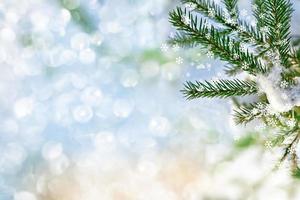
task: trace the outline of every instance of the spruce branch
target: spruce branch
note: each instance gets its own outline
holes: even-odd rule
[[[238,67],[236,66],[226,65],[224,70],[227,75],[232,76],[239,74],[238,73],[242,72],[242,70]]]
[[[239,27],[236,27],[238,34],[238,35],[242,40],[244,42],[251,43],[254,47],[263,48],[266,44],[265,38],[262,32],[259,31],[259,30],[252,26],[247,22],[242,20],[238,20]]]
[[[179,45],[180,44],[184,44],[193,42],[200,44],[207,49],[211,51],[216,55],[222,60],[228,62],[234,66],[239,67],[239,68],[252,74],[264,73],[268,70],[262,64],[258,57],[257,57],[247,49],[243,52],[242,44],[238,41],[236,41],[230,37],[221,33],[213,26],[208,27],[205,20],[202,19],[198,20],[198,17],[193,15],[191,12],[184,9],[178,8],[170,13],[170,21],[181,33],[176,35],[171,41],[172,42],[180,41]]]
[[[245,105],[240,106],[240,107],[235,109],[234,112],[234,119],[237,124],[246,124],[253,120],[253,119],[257,118],[261,116],[265,113],[265,111],[267,104],[265,103],[260,102],[258,103],[253,103]]]
[[[197,81],[195,83],[188,81],[185,85],[183,90],[182,91],[186,98],[189,99],[193,99],[201,97],[213,98],[214,97],[225,98],[235,96],[242,96],[251,95],[257,93],[257,87],[255,82],[251,81],[243,81],[236,79],[232,80],[222,80],[214,81],[210,82],[206,81],[203,82]]]
[[[225,12],[224,11],[222,8],[213,2],[211,2],[207,0],[182,0],[182,3],[185,4],[191,4],[195,7],[195,11],[199,12],[200,13],[205,16],[214,21],[222,24],[226,24]]]
[[[262,28],[267,28],[266,25],[267,25],[266,20],[266,0],[254,0],[253,10],[254,16],[257,22],[257,26],[258,30],[262,31]]]
[[[238,9],[237,4],[237,0],[223,0],[224,5],[225,5],[227,10],[229,13],[232,19],[233,18],[237,18]]]
[[[296,72],[300,73],[300,49],[296,50],[297,49],[292,49],[291,62],[291,64],[295,71],[298,71]],[[300,40],[299,38],[299,42],[300,44]]]
[[[171,45],[178,45],[182,47],[194,47],[198,45],[198,42],[192,37],[188,36],[188,35],[181,32],[177,32],[172,38],[168,40],[168,43]]]
[[[292,5],[289,0],[265,0],[266,12],[266,24],[268,27],[268,38],[269,42],[273,48],[273,49],[278,50],[280,57],[281,64],[286,67],[290,67],[291,47],[290,25],[292,12],[293,12]]]
[[[244,81],[236,79],[230,80],[206,81],[186,82],[182,91],[186,98],[190,99],[207,97],[210,98],[216,97],[221,98],[241,96],[257,94],[258,103],[242,104],[235,102],[239,106],[235,110],[234,116],[236,124],[246,124],[254,119],[259,118],[266,126],[278,129],[286,133],[279,136],[275,136],[275,141],[274,145],[280,146],[285,139],[297,133],[292,142],[286,148],[281,161],[282,161],[290,154],[294,164],[297,155],[290,150],[299,142],[300,107],[298,102],[299,98],[299,88],[300,83],[296,79],[300,77],[300,62],[299,37],[292,37],[290,34],[291,15],[293,10],[290,0],[254,0],[253,8],[253,12],[257,22],[257,26],[253,26],[243,20],[239,19],[238,13],[237,0],[223,0],[224,7],[220,7],[212,1],[208,0],[182,0],[183,3],[194,4],[190,10],[178,8],[170,13],[170,21],[179,32],[169,41],[174,44],[178,44],[182,46],[193,46],[200,45],[215,55],[223,61],[227,61],[225,72],[230,76],[234,76],[238,73],[243,71],[252,76],[251,79],[256,81]],[[258,84],[260,92],[258,94]],[[289,132],[293,128],[293,133]]]
[[[293,154],[295,150],[295,146],[299,141],[300,137],[299,139],[300,133],[296,133],[296,134],[291,142],[286,146],[283,154],[280,160],[280,164],[281,163],[286,159],[289,154]],[[293,133],[297,131],[295,130],[293,130]]]
[[[263,35],[259,32],[253,27],[244,21],[239,19],[238,20],[238,15],[237,0],[225,0],[223,1],[226,7],[226,11],[215,3],[208,0],[182,0],[182,3],[195,5],[195,11],[200,13],[206,17],[223,26],[224,30],[222,31],[225,33],[237,33],[244,42],[255,41],[255,45],[262,47],[265,43]]]

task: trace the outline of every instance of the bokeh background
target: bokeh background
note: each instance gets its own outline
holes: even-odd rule
[[[249,127],[236,127],[230,117],[232,102],[225,100],[206,100],[186,101],[180,91],[185,80],[217,79],[223,76],[222,63],[207,56],[205,52],[199,49],[181,49],[177,46],[168,46],[165,41],[175,32],[168,22],[168,13],[179,2],[167,0],[1,0],[0,6],[0,200],[211,200],[259,199],[266,200],[300,199],[299,183],[284,166],[272,172],[281,151],[268,148],[258,138],[267,137],[270,131],[262,130],[258,123]],[[300,33],[299,14],[300,1],[294,0],[293,34]],[[241,16],[251,22],[251,1],[240,1]]]

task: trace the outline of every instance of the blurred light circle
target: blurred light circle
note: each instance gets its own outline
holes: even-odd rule
[[[158,62],[154,61],[149,61],[144,63],[143,63],[140,70],[141,75],[145,78],[151,78],[157,76],[160,70],[160,67]]]
[[[99,132],[101,133],[97,133],[94,138],[94,144],[97,150],[103,152],[108,152],[114,150],[114,149],[116,146],[116,140],[114,134],[110,132]]]
[[[78,8],[80,4],[80,0],[64,0],[62,1],[64,6],[68,9],[72,10]]]
[[[96,55],[94,51],[95,50],[93,50],[89,48],[85,49],[84,49],[80,51],[79,58],[81,62],[81,63],[85,64],[89,64],[94,63],[95,59],[96,59]]]
[[[22,118],[27,116],[31,114],[32,114],[34,107],[34,99],[30,97],[26,97],[19,99],[15,102],[14,107],[14,112],[16,117],[18,118]]]
[[[127,70],[122,74],[121,79],[121,83],[125,88],[134,87],[138,84],[139,79],[139,75],[135,70],[131,69]]]
[[[11,119],[7,119],[2,122],[0,127],[3,132],[6,133],[12,133],[14,134],[18,132],[19,130],[19,126],[17,122],[15,120]]]
[[[75,49],[76,50],[80,50],[88,48],[90,44],[90,40],[88,35],[84,33],[78,33],[74,35],[73,35],[70,41],[71,48]]]
[[[55,47],[51,49],[46,52],[44,61],[45,63],[46,64],[51,67],[57,67],[61,66],[64,62],[64,60],[62,60],[62,53],[64,50],[65,49],[61,46],[56,46],[58,47]]]
[[[50,161],[55,159],[59,157],[63,152],[63,148],[61,143],[51,142],[49,142],[45,144],[42,149],[42,155],[45,160]]]
[[[37,200],[36,196],[32,193],[27,191],[21,191],[14,194],[14,200]]]
[[[29,43],[32,43],[30,42],[34,41],[34,45],[38,48],[45,51],[46,52],[54,45],[55,41],[55,35],[51,32],[43,32],[43,34],[42,34],[37,37],[36,38],[35,34],[32,34],[26,37],[30,37],[26,39],[22,39]],[[26,41],[27,40],[29,41]]]
[[[100,33],[96,33],[92,35],[90,39],[90,42],[93,44],[98,46],[102,44],[103,40],[103,38],[101,34]]]
[[[71,20],[71,15],[69,10],[65,9],[61,9],[60,14],[61,19],[65,25],[66,24]]]
[[[171,128],[170,122],[169,121],[166,117],[158,116],[152,118],[149,123],[149,128],[152,132],[153,134],[157,136],[164,137],[168,134]]]
[[[63,155],[60,156],[56,159],[52,161],[51,160],[50,166],[50,170],[52,174],[59,175],[61,174],[69,167],[70,163],[70,162],[67,156]]]
[[[82,75],[80,75],[73,73],[75,74],[71,74],[70,76],[71,82],[73,86],[74,87],[78,89],[82,89],[86,86],[87,82],[88,81],[86,76]]]
[[[103,95],[101,90],[95,87],[92,87],[92,86],[84,89],[81,95],[81,101],[88,105],[95,106],[100,104],[103,99]]]
[[[35,93],[35,97],[40,101],[45,101],[49,99],[53,94],[53,91],[51,87],[45,87],[41,89],[41,88],[36,89],[34,93]]]
[[[139,162],[137,167],[138,171],[146,176],[154,176],[156,175],[158,171],[158,167],[155,163],[150,161],[144,160]]]
[[[203,121],[205,120],[203,120],[196,115],[192,113],[191,113],[189,117],[188,118],[189,121],[193,128],[199,130],[204,130],[208,128],[208,125]]]
[[[74,120],[80,123],[85,123],[91,120],[93,116],[93,111],[91,107],[86,105],[81,105],[79,106],[78,106],[74,108],[72,113],[73,115]]]
[[[19,18],[19,15],[13,10],[9,10],[5,12],[5,18],[8,22],[13,23],[14,23],[14,24],[18,22]]]
[[[35,55],[35,53],[32,48],[27,47],[27,48],[22,49],[21,56],[20,54],[21,58],[29,59],[34,57],[33,56]]]
[[[70,78],[71,80],[73,74],[64,74],[61,76],[56,78],[56,80],[53,84],[52,86],[54,90],[59,91],[63,91],[66,87],[70,81]],[[61,95],[66,95],[67,97],[67,94],[63,94]]]
[[[24,72],[25,74],[23,75],[32,76],[36,76],[41,74],[42,72],[42,68],[39,64],[35,63],[30,63],[26,62],[29,64],[25,64],[23,65],[25,72]]]
[[[7,163],[11,163],[13,165],[18,165],[22,164],[24,160],[25,160],[27,156],[26,151],[22,146],[16,143],[11,143],[6,146],[4,156],[3,156],[7,162]]]
[[[33,26],[36,31],[46,31],[48,27],[50,20],[49,15],[46,14],[41,11],[36,11],[30,14],[30,19]]]
[[[15,40],[16,36],[15,32],[10,28],[2,28],[0,34],[1,34],[1,38],[3,41],[12,42]]]
[[[38,178],[36,182],[36,189],[37,193],[42,193],[46,192],[47,188],[47,184],[46,180],[47,181],[45,176],[42,176],[38,177]]]
[[[161,66],[162,73],[162,77],[166,80],[171,81],[173,81],[179,78],[180,76],[180,68],[177,64],[173,63],[168,63]]]
[[[133,101],[132,103],[130,100],[126,99],[119,99],[115,101],[113,105],[113,112],[115,115],[116,116],[122,118],[127,118],[131,113],[134,107]]]
[[[0,63],[3,62],[5,62],[7,59],[7,54],[4,48],[0,48]]]
[[[24,162],[27,157],[27,154],[25,149],[20,145],[16,143],[11,143],[7,145],[6,144],[5,150],[3,155],[1,155],[0,166],[0,171],[4,169],[5,170],[10,170],[14,169],[19,166]]]
[[[114,21],[110,21],[112,22],[108,22],[106,25],[107,34],[108,33],[114,33],[112,34],[116,33],[119,33],[121,31],[121,27],[119,23],[120,22]]]
[[[69,64],[73,63],[76,58],[76,53],[70,49],[66,49],[62,51],[59,56],[60,58],[60,62],[63,64]]]

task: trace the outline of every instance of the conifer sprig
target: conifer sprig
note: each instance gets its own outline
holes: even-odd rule
[[[204,0],[182,0],[182,3],[187,5],[191,5],[192,9],[193,8],[198,12],[205,16],[214,21],[222,24],[226,24],[226,22],[225,13],[223,9],[212,1]]]
[[[257,24],[257,29],[260,31],[262,31],[262,28],[267,28],[266,25],[267,25],[266,20],[266,1],[264,0],[254,0],[253,10],[254,16],[256,20]]]
[[[268,28],[268,38],[270,43],[273,48],[279,51],[280,59],[282,65],[286,67],[290,67],[290,61],[289,61],[291,53],[291,41],[290,30],[291,16],[293,11],[292,6],[289,0],[266,0],[265,3],[267,15],[266,16],[266,24]]]
[[[238,20],[238,15],[237,0],[225,0],[223,1],[226,7],[226,11],[215,3],[208,0],[182,0],[182,3],[186,4],[190,4],[194,5],[195,11],[200,13],[209,19],[210,19],[222,26],[223,26],[223,33],[237,33],[241,38],[245,42],[256,41],[255,45],[263,46],[265,41],[263,35],[259,32],[253,27],[244,21],[239,19]]]
[[[203,97],[212,98],[216,97],[220,98],[224,98],[236,96],[242,96],[251,95],[257,93],[258,91],[257,87],[255,82],[251,81],[243,81],[236,79],[232,80],[221,80],[209,82],[207,81],[202,82],[198,81],[194,82],[196,83],[190,82],[191,81],[186,82],[184,89],[182,91],[186,98],[191,99],[193,99]]]
[[[179,45],[188,43],[199,44],[213,52],[216,55],[222,60],[228,62],[234,66],[238,67],[242,70],[246,71],[252,74],[260,73],[264,73],[268,70],[262,64],[258,58],[246,48],[243,49],[242,44],[238,41],[236,41],[230,37],[219,32],[213,25],[207,26],[207,22],[202,19],[198,20],[198,17],[193,15],[191,12],[184,9],[178,8],[170,13],[170,21],[177,30],[182,31],[170,41],[177,42]]]
[[[169,39],[168,43],[172,45],[179,45],[181,47],[194,47],[199,45],[199,41],[198,43],[194,38],[195,37],[192,37],[182,32],[177,32],[172,39]]]
[[[253,120],[254,119],[259,117],[262,116],[266,108],[267,105],[268,104],[259,102],[260,103],[252,103],[245,105],[240,106],[240,107],[235,109],[234,112],[234,119],[237,124],[246,124]]]
[[[223,0],[223,2],[226,7],[227,11],[228,11],[230,16],[232,17],[230,18],[237,18],[238,9],[237,4],[237,0]]]
[[[237,124],[246,124],[256,118],[260,119],[266,126],[275,127],[283,132],[292,128],[297,135],[293,142],[289,144],[287,148],[291,147],[298,143],[300,131],[299,127],[300,121],[300,110],[298,106],[299,97],[297,88],[300,84],[297,80],[300,76],[300,55],[299,44],[300,39],[293,37],[293,43],[291,43],[290,29],[292,9],[292,5],[289,0],[253,0],[253,12],[257,22],[256,26],[251,25],[246,21],[239,18],[239,13],[237,3],[238,0],[223,0],[224,6],[219,6],[211,0],[182,0],[182,3],[189,4],[188,9],[177,8],[170,13],[170,21],[179,32],[169,41],[174,44],[178,44],[182,46],[193,46],[200,45],[204,48],[212,53],[222,60],[227,62],[225,70],[229,76],[234,76],[238,73],[244,71],[246,75],[251,75],[251,81],[246,81],[237,79],[229,80],[186,82],[182,91],[186,98],[190,99],[199,98],[214,98],[212,97],[222,98],[257,94],[258,103],[243,104],[235,109],[234,117]],[[296,159],[295,153],[291,154],[286,148],[282,161],[289,156]],[[288,137],[287,133],[283,137]],[[238,106],[241,103],[236,102]],[[287,105],[283,104],[288,101]]]

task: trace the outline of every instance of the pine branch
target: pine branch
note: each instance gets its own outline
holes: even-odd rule
[[[266,7],[266,24],[269,28],[268,37],[271,46],[279,52],[281,64],[286,67],[290,67],[290,63],[289,59],[291,54],[291,41],[290,30],[291,16],[293,11],[292,6],[289,0],[269,0],[265,1]]]
[[[257,27],[260,31],[262,29],[260,28],[265,28],[267,24],[266,23],[266,0],[254,0],[253,10],[254,16],[257,22]]]
[[[224,12],[222,8],[213,2],[211,2],[207,0],[182,0],[182,3],[185,4],[190,4],[194,5],[195,9],[195,11],[199,12],[210,19],[216,22],[223,24],[223,25],[226,24],[225,12]]]
[[[225,5],[227,10],[229,13],[232,19],[233,17],[233,19],[237,18],[238,9],[237,5],[237,1],[239,0],[223,0],[224,5]]]
[[[299,139],[300,133],[296,133],[296,135],[295,135],[293,140],[286,146],[283,154],[280,160],[280,163],[282,163],[287,157],[290,153],[295,153],[292,151],[295,151],[295,145],[298,143]],[[294,132],[296,132],[295,130]]]
[[[196,81],[195,83],[191,82],[186,82],[186,83],[183,90],[182,91],[184,95],[187,99],[193,99],[203,97],[211,98],[216,97],[223,98],[235,96],[242,96],[251,95],[257,93],[258,91],[257,87],[255,82],[251,81],[243,81],[236,79],[232,80],[222,80],[214,81],[211,83],[207,81],[203,82]]]
[[[263,35],[253,27],[248,24],[242,20],[238,20],[238,15],[237,0],[223,0],[227,10],[226,12],[219,6],[214,3],[207,0],[182,0],[182,3],[191,4],[195,5],[195,10],[203,15],[216,22],[222,25],[227,29],[223,30],[226,32],[232,32],[230,33],[236,32],[241,38],[244,42],[255,41],[255,45],[259,46],[263,46],[265,41]]]
[[[245,42],[250,43],[256,47],[262,48],[265,46],[266,42],[263,34],[257,29],[250,25],[246,22],[242,20],[238,20],[239,27],[237,27],[238,36]]]
[[[177,30],[182,31],[180,37],[176,37],[172,39],[173,41],[180,40],[182,43],[194,41],[196,43],[200,44],[211,51],[221,59],[228,62],[234,66],[236,66],[243,70],[253,74],[266,72],[266,68],[261,64],[260,60],[246,49],[246,51],[242,51],[242,46],[240,42],[234,40],[228,36],[222,34],[215,28],[211,25],[209,29],[205,23],[207,22],[202,19],[198,20],[197,16],[195,16],[190,12],[178,8],[170,13],[170,21]],[[183,33],[185,36],[181,37]]]
[[[300,71],[300,49],[297,50],[293,49],[292,52],[293,50],[291,57],[291,63],[294,68],[298,70],[298,74]],[[300,39],[299,42],[300,44]]]
[[[293,37],[293,47],[291,47],[290,24],[291,20],[292,6],[289,0],[254,0],[253,12],[257,22],[257,26],[253,26],[244,21],[239,19],[238,13],[237,0],[223,0],[224,7],[220,7],[210,0],[182,0],[183,3],[189,3],[191,10],[198,12],[200,16],[179,8],[170,13],[170,21],[179,32],[170,42],[184,46],[193,46],[200,45],[224,61],[229,62],[225,70],[228,75],[233,76],[242,71],[244,71],[256,77],[257,82],[260,82],[256,75],[266,73],[268,69],[274,66],[281,67],[281,76],[279,81],[288,87],[279,89],[291,93],[297,92],[298,83],[296,78],[300,76],[300,62],[299,37]],[[261,102],[241,105],[237,102],[238,108],[235,109],[234,117],[237,124],[246,124],[254,119],[259,118],[266,126],[275,127],[286,132],[273,140],[272,145],[281,146],[282,141],[289,137],[286,131],[292,129],[297,131],[297,135],[287,147],[281,160],[282,161],[290,154],[294,164],[296,163],[296,154],[292,149],[299,141],[299,137],[300,108],[296,106],[293,108],[284,112],[278,112],[277,107],[272,100],[273,96],[268,95],[267,91],[261,91],[265,94],[257,96]],[[250,95],[258,93],[258,87],[254,81],[243,81],[235,79],[233,80],[221,80],[209,82],[207,81],[186,82],[182,91],[186,98],[191,99],[204,97],[211,98],[216,97],[221,98]],[[249,53],[250,48],[256,53]],[[277,79],[274,84],[277,86]],[[286,98],[290,98],[288,94]]]
[[[183,33],[179,32],[178,31],[175,35],[175,36],[168,40],[168,43],[171,45],[178,45],[182,47],[194,47],[198,45],[197,41],[192,37],[190,37]]]
[[[267,104],[259,102],[260,103],[253,103],[241,106],[238,108],[234,110],[234,119],[237,124],[246,124],[253,120],[254,119],[261,116],[265,113],[265,111]]]
[[[294,85],[298,82],[294,79],[297,77],[300,77],[300,73],[299,69],[298,71],[294,69],[290,68],[292,69],[290,69],[286,71],[281,74],[282,81],[286,81],[290,84],[288,85]]]
[[[226,65],[224,70],[227,75],[232,76],[233,76],[238,74],[243,71],[238,67],[234,66]]]

